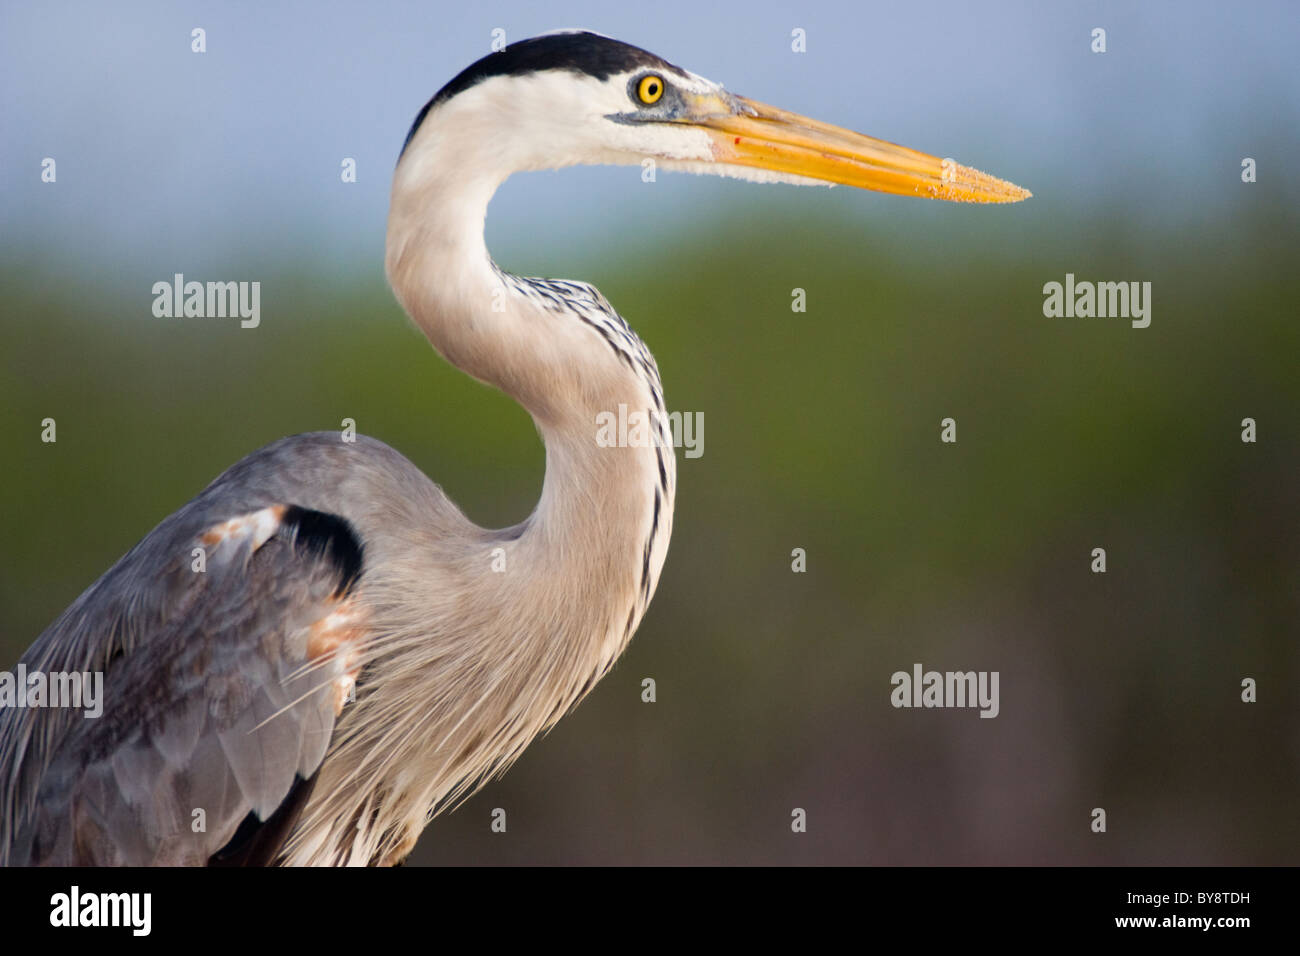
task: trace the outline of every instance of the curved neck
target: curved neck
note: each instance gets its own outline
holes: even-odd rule
[[[582,657],[588,688],[622,650],[648,604],[665,557],[671,523],[676,468],[671,442],[644,441],[646,429],[630,432],[624,444],[618,424],[637,413],[652,421],[648,435],[664,434],[662,391],[653,357],[594,290],[580,284],[521,279],[496,268],[482,239],[487,203],[504,177],[456,151],[456,140],[422,130],[418,151],[408,151],[395,174],[387,240],[387,272],[398,299],[435,348],[453,365],[513,397],[532,415],[546,446],[546,475],[541,498],[533,515],[509,539],[510,559],[530,569],[520,586],[505,576],[500,601],[532,603],[532,617],[562,621],[566,634],[538,634],[540,641],[566,640]],[[483,169],[477,178],[461,179],[466,169]]]

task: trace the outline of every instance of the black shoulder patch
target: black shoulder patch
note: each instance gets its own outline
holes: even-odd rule
[[[649,67],[673,73],[684,78],[685,72],[652,53],[618,40],[588,32],[553,34],[521,40],[478,60],[447,83],[419,112],[403,144],[404,152],[430,110],[437,105],[492,76],[522,74],[547,70],[566,70],[586,74],[603,81],[613,74]]]
[[[288,837],[299,818],[314,788],[317,774],[305,780],[295,775],[294,782],[284,799],[266,821],[261,820],[251,811],[240,824],[232,839],[208,859],[208,867],[269,866],[275,863]]]
[[[290,505],[285,511],[282,521],[283,526],[291,532],[296,552],[314,556],[325,556],[335,567],[339,575],[339,582],[335,594],[341,596],[348,593],[361,573],[363,562],[363,547],[352,525],[345,519],[333,514]]]

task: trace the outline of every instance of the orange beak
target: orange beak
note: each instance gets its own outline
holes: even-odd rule
[[[826,183],[840,184],[889,193],[963,202],[1004,203],[1021,201],[1033,195],[1026,189],[947,159],[939,158],[734,95],[729,104],[712,97],[699,97],[693,116],[679,120],[710,133],[715,162],[764,169]]]

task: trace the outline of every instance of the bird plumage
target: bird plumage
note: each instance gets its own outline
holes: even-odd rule
[[[1024,197],[1022,189],[954,164],[753,103],[640,49],[593,34],[567,32],[520,42],[465,69],[424,107],[408,135],[393,178],[385,262],[390,284],[411,319],[449,363],[514,397],[533,417],[547,450],[542,497],[528,519],[503,530],[477,528],[415,465],[378,440],[323,432],[283,439],[246,457],[151,532],[53,622],[22,658],[28,669],[104,672],[106,703],[101,721],[51,709],[0,710],[0,863],[188,863],[391,864],[407,856],[426,822],[505,768],[607,674],[632,637],[654,593],[671,534],[676,474],[662,385],[652,354],[597,290],[585,283],[513,276],[493,263],[482,237],[488,202],[511,172],[584,163],[639,163],[650,156],[664,168],[793,183],[844,183],[938,198],[1002,202]],[[625,408],[644,417],[649,440],[598,441],[600,417]]]

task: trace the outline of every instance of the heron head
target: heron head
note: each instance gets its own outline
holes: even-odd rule
[[[513,172],[581,164],[643,164],[649,159],[663,169],[737,177],[754,181],[855,186],[885,192],[969,202],[1013,202],[1029,197],[1027,190],[959,164],[749,100],[637,47],[591,32],[565,31],[516,42],[466,68],[423,108],[409,134],[398,166],[418,167],[432,155],[435,143],[443,163],[450,153],[498,182]]]

